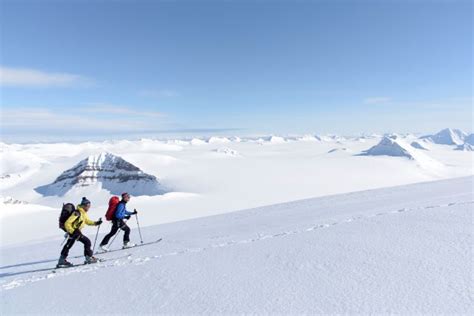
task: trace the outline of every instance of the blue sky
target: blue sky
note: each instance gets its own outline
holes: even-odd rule
[[[339,133],[348,134],[363,132],[433,132],[444,127],[456,127],[468,130],[472,124],[472,6],[471,1],[196,1],[37,1],[2,1],[0,13],[1,33],[1,74],[2,136],[5,140],[68,137],[73,138],[160,135],[164,133],[198,134],[207,132],[237,134]]]

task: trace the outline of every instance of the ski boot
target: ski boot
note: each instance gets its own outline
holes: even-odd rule
[[[90,264],[97,263],[99,260],[93,256],[87,256],[86,255],[84,264]]]
[[[61,256],[60,257],[56,266],[56,268],[68,268],[73,266],[73,264],[67,261],[66,258],[67,257]]]
[[[100,249],[104,252],[107,252],[111,250],[106,246],[108,245],[100,245]]]
[[[136,244],[128,242],[124,242],[122,249],[124,249],[131,248],[136,246]]]

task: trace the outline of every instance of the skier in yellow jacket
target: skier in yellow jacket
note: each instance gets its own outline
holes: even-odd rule
[[[85,263],[94,263],[98,261],[93,255],[91,247],[91,240],[82,234],[81,230],[85,225],[94,226],[100,225],[102,222],[101,218],[97,221],[93,221],[88,217],[87,213],[91,206],[91,202],[87,198],[83,197],[81,203],[65,222],[64,227],[69,236],[67,241],[61,252],[61,255],[58,262],[57,267],[69,267],[73,265],[66,260],[70,250],[76,241],[78,241],[84,244]]]

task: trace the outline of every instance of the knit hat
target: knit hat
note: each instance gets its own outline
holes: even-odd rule
[[[83,197],[81,203],[81,205],[85,205],[84,206],[91,203],[86,197]]]
[[[128,196],[130,195],[126,192],[125,192],[121,194],[122,199],[123,199],[127,196]]]

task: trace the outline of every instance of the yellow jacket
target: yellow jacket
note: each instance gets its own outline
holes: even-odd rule
[[[68,233],[71,234],[77,229],[81,229],[86,225],[92,226],[96,225],[96,222],[91,220],[88,216],[86,211],[83,209],[81,205],[78,205],[75,212],[67,219],[64,225],[65,228]]]

